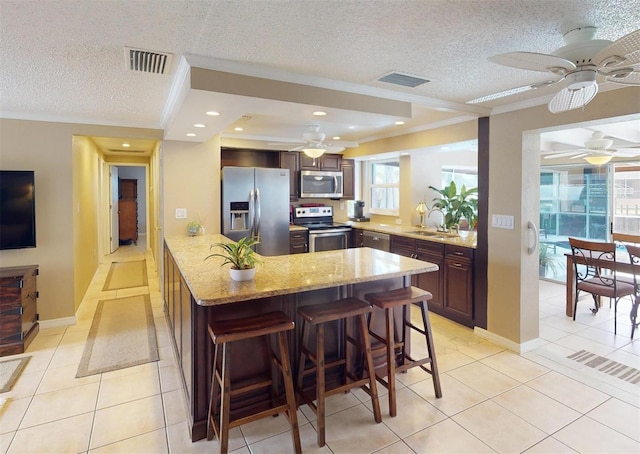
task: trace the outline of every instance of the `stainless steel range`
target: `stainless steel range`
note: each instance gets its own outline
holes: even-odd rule
[[[344,224],[334,223],[333,216],[333,207],[329,206],[316,206],[299,207],[294,209],[293,224],[308,228],[309,232],[309,252],[315,252],[340,249],[346,249],[348,246],[351,227]]]

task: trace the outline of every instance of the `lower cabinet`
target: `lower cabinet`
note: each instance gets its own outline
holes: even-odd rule
[[[304,253],[308,252],[308,231],[290,231],[290,254]]]
[[[474,279],[473,273],[474,265],[474,249],[450,245],[445,245],[444,273],[445,291],[446,297],[444,301],[444,315],[453,320],[465,325],[470,326],[474,325],[473,285]]]
[[[350,243],[349,247],[364,247],[364,231],[361,229],[356,228],[352,228],[351,235]]]
[[[474,312],[474,249],[458,246],[401,236],[393,235],[391,242],[391,252],[438,264],[439,271],[426,273],[413,276],[413,285],[428,291],[434,296],[429,303],[429,309],[438,314],[469,327],[475,327]]]

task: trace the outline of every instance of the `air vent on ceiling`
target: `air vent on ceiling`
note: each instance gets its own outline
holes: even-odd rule
[[[397,85],[413,88],[429,82],[430,80],[421,77],[393,71],[379,78],[378,81],[384,82]]]
[[[172,54],[125,47],[125,56],[127,68],[133,71],[146,72],[156,74],[165,74],[169,69],[172,58]]]

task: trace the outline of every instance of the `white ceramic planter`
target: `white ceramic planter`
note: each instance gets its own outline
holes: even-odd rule
[[[248,281],[253,279],[255,275],[256,269],[255,267],[253,268],[240,270],[236,269],[230,268],[230,275],[232,280],[237,281]]]

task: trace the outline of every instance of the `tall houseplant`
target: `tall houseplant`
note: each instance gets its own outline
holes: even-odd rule
[[[474,227],[477,222],[477,207],[478,201],[476,195],[478,191],[477,187],[467,189],[463,184],[459,193],[454,180],[449,185],[442,189],[439,189],[433,186],[428,186],[442,196],[433,199],[434,203],[432,209],[440,210],[443,214],[443,222],[442,227],[446,230],[458,227],[463,218],[469,222],[470,227]]]
[[[214,253],[206,257],[205,260],[214,257],[220,257],[224,259],[222,266],[229,264],[231,265],[230,272],[231,278],[236,281],[251,280],[255,274],[255,264],[261,263],[252,247],[258,243],[258,239],[251,237],[245,237],[236,242],[224,243],[217,243],[212,245],[211,248],[219,248],[223,251],[219,253]]]

